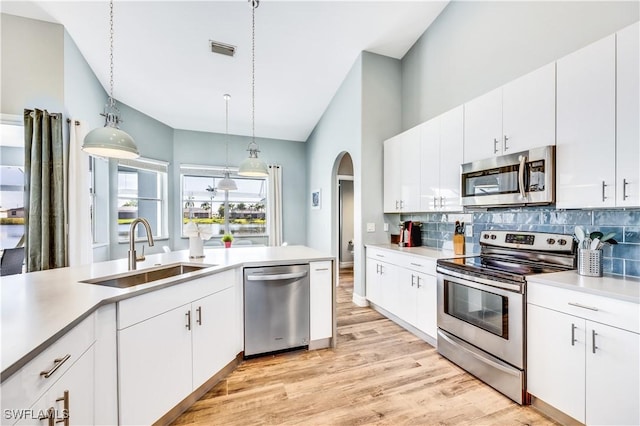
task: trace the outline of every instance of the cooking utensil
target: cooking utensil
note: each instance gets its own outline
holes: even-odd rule
[[[576,226],[574,231],[576,238],[577,236],[579,246],[582,247],[584,239],[585,239],[585,233],[582,227],[578,226]]]
[[[601,242],[599,238],[594,238],[596,239],[593,239],[590,245],[590,249],[592,250],[596,250],[600,248]]]
[[[595,232],[591,232],[589,236],[591,239],[592,240],[597,239],[595,238],[599,239],[603,237],[603,233],[599,231],[593,231]]]

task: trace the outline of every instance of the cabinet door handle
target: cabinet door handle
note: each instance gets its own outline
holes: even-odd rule
[[[507,145],[507,142],[509,138],[507,135],[504,135],[503,138],[503,147],[504,151],[508,150],[509,149]]]
[[[403,209],[404,206],[403,205],[404,201],[402,200],[400,200],[400,209]]]
[[[57,398],[56,401],[57,402],[63,401],[63,406],[62,419],[56,419],[55,423],[63,423],[64,425],[65,426],[69,426],[70,422],[70,414],[69,410],[70,406],[69,399],[69,391],[65,389],[63,396],[64,397]]]
[[[440,207],[443,208],[444,206],[444,197],[441,196],[440,199]]]
[[[607,199],[605,191],[605,188],[608,186],[605,181],[602,181],[602,202],[605,202],[606,198]]]
[[[598,311],[599,309],[596,307],[591,306],[583,305],[579,303],[573,302],[568,302],[569,305],[577,307],[594,311]]]
[[[186,330],[191,330],[191,312],[189,309],[185,315],[187,318],[187,322],[185,326],[188,329]]]
[[[572,323],[571,326],[571,345],[574,346],[576,341],[575,336],[576,325]]]
[[[413,287],[415,284],[415,276],[413,273],[411,276],[411,286]]]
[[[417,277],[417,287],[418,289],[421,288],[420,281],[421,278],[418,274]]]
[[[197,314],[197,318],[196,321],[198,325],[202,325],[202,311],[201,306],[198,306],[196,310]]]
[[[598,347],[596,345],[596,338],[597,332],[596,334],[595,330],[592,330],[592,353],[594,354],[596,353],[596,349],[598,349]]]
[[[622,196],[623,200],[625,200],[629,197],[626,192],[626,188],[629,183],[626,179],[623,179],[622,192]]]
[[[54,366],[48,371],[42,371],[39,375],[45,377],[43,378],[48,378],[63,364],[69,359],[71,355],[67,354],[62,358],[58,358],[54,359]]]
[[[55,407],[51,407],[47,410],[46,415],[43,415],[39,416],[38,420],[42,420],[46,419],[48,420],[47,424],[49,425],[47,426],[54,426],[55,424]]]
[[[499,143],[498,139],[496,138],[494,138],[494,154],[497,154],[498,153],[498,149],[497,147]]]
[[[395,209],[398,210],[399,208],[399,203],[397,199],[395,202]]]
[[[437,209],[437,204],[436,206],[437,201],[437,197],[434,196],[433,201],[433,206],[434,210]]]

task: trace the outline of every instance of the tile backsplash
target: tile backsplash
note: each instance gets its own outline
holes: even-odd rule
[[[580,225],[589,231],[613,232],[619,244],[614,246],[606,246],[603,253],[603,272],[620,275],[640,277],[640,209],[592,210],[556,210],[551,207],[523,207],[519,208],[491,209],[484,211],[467,211],[463,213],[421,213],[417,214],[385,215],[385,221],[390,224],[390,233],[398,233],[399,222],[409,220],[422,222],[422,231],[423,245],[440,248],[447,242],[452,241],[455,220],[460,220],[473,227],[473,235],[466,237],[467,243],[473,244],[474,252],[479,252],[479,236],[482,230],[500,229],[557,233],[573,235],[575,226]]]

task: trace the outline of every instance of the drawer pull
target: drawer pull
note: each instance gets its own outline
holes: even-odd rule
[[[583,305],[579,303],[572,302],[568,302],[569,305],[577,307],[594,311],[598,311],[600,310],[596,307],[591,306]]]
[[[576,325],[572,323],[571,326],[571,345],[574,346],[576,341],[575,336]]]
[[[378,257],[384,258],[385,256],[381,254],[376,254],[377,258]]]
[[[423,265],[421,264],[414,263],[410,263],[411,265],[419,267],[423,267]]]
[[[56,358],[54,361],[54,366],[48,371],[42,371],[39,375],[45,377],[43,378],[48,378],[53,374],[54,374],[57,369],[69,359],[71,355],[67,354],[62,358]]]
[[[315,269],[315,271],[327,271],[330,269],[328,268],[319,268]]]

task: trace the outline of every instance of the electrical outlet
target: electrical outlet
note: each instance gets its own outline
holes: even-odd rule
[[[367,223],[367,232],[372,233],[370,232],[375,232],[375,223]]]
[[[468,223],[465,227],[465,236],[470,237],[474,236],[473,235],[473,225],[469,224]]]
[[[388,223],[384,223],[383,228],[385,232],[388,232],[389,230],[389,225]]]

